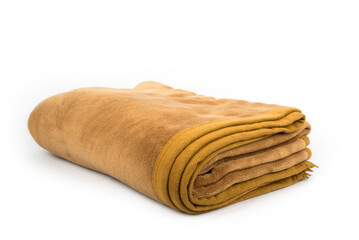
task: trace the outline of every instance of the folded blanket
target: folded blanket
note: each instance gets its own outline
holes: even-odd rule
[[[311,128],[301,111],[295,108],[230,99],[217,99],[170,87],[159,83],[149,81],[138,84],[134,89],[84,88],[53,96],[43,101],[34,109],[29,118],[28,125],[31,134],[37,143],[55,155],[80,165],[111,176],[154,199],[178,210],[193,214],[205,212],[291,185],[308,176],[308,172],[316,165],[308,161],[312,153],[307,147],[309,140],[307,136]]]

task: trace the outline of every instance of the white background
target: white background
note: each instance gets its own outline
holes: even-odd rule
[[[324,239],[328,237],[342,239],[358,239],[358,182],[358,140],[359,20],[359,1],[287,1],[105,1],[32,1],[0,0],[0,75],[1,87],[0,146],[1,150],[0,181],[0,239],[240,239]],[[220,98],[234,98],[293,106],[302,109],[313,128],[311,135],[312,161],[319,166],[310,178],[291,187],[235,204],[206,214],[195,216],[179,213],[146,197],[114,179],[54,157],[35,144],[27,130],[27,118],[34,107],[42,100],[55,94],[81,87],[100,86],[129,89],[144,80],[155,80],[172,86]]]

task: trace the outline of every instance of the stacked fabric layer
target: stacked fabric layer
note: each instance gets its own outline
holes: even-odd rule
[[[310,126],[303,114],[296,108],[230,99],[216,99],[177,89],[158,83],[150,81],[141,83],[133,89],[88,88],[78,89],[51,97],[40,103],[31,113],[28,123],[30,133],[39,145],[58,156],[88,168],[110,175],[152,198],[180,211],[194,214],[208,211],[291,185],[309,175],[307,172],[316,165],[308,161],[312,153],[308,150]]]

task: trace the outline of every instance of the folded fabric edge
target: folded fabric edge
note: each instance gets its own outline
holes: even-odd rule
[[[177,210],[188,212],[192,212],[188,208],[184,206],[179,196],[169,196],[172,194],[179,195],[176,190],[173,191],[173,181],[175,185],[191,180],[183,180],[181,175],[183,170],[177,170],[177,167],[173,164],[182,165],[184,169],[188,163],[178,163],[177,158],[185,148],[202,136],[212,134],[210,133],[219,129],[231,128],[231,126],[255,126],[259,129],[267,124],[269,126],[285,126],[280,130],[292,132],[299,128],[305,122],[305,116],[298,109],[289,107],[279,107],[269,112],[245,118],[221,120],[198,125],[184,130],[176,134],[165,146],[156,160],[153,172],[152,181],[156,196],[159,201]],[[249,140],[243,142],[243,144],[253,141],[257,141],[265,137],[263,132]],[[264,134],[273,134],[275,133],[270,131]],[[298,124],[292,124],[296,122]],[[190,159],[185,160],[189,161]]]

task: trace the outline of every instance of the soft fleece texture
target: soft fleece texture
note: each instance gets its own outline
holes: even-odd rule
[[[43,101],[34,109],[29,118],[28,125],[31,134],[39,145],[58,156],[85,167],[110,175],[152,198],[180,211],[195,214],[208,211],[291,185],[308,176],[306,172],[316,165],[308,161],[312,153],[307,147],[309,140],[307,135],[310,131],[310,126],[305,120],[305,116],[296,108],[230,99],[216,99],[177,89],[152,81],[139,83],[134,89],[84,88],[53,96]]]

